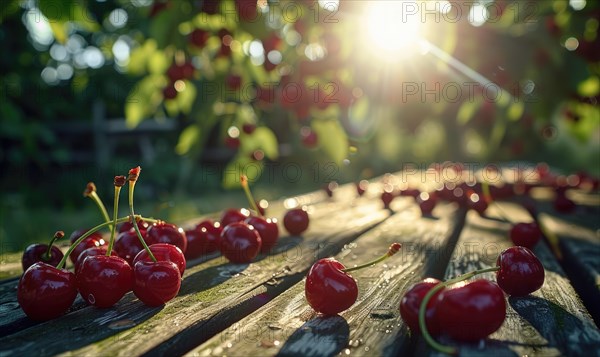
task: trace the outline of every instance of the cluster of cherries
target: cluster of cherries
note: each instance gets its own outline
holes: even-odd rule
[[[62,231],[56,232],[49,245],[41,244],[30,245],[24,252],[22,262],[24,273],[18,284],[18,301],[25,313],[34,320],[48,320],[62,315],[69,309],[78,293],[90,304],[102,308],[113,306],[130,290],[147,306],[158,306],[167,302],[178,294],[181,283],[181,278],[186,266],[186,260],[219,251],[233,263],[250,263],[259,252],[268,252],[276,244],[279,232],[276,219],[266,219],[255,204],[254,208],[261,216],[251,215],[247,209],[231,209],[224,212],[219,223],[205,219],[187,232],[173,224],[136,215],[133,208],[133,191],[141,170],[138,166],[129,171],[129,176],[116,176],[114,182],[115,190],[114,215],[111,221],[93,183],[87,185],[84,196],[89,197],[98,205],[106,221],[94,228],[74,231],[70,238],[72,244],[65,255],[53,243],[65,235]],[[301,234],[308,228],[309,217],[305,207],[288,210],[284,217],[284,227],[293,235]],[[129,182],[129,200],[130,216],[117,218],[119,193],[125,182]],[[106,242],[99,230],[109,227],[111,231],[110,241]],[[241,181],[250,200],[255,203],[247,185],[247,180],[244,176]],[[65,269],[67,257],[74,263],[74,273]],[[115,240],[116,227],[119,223],[119,233]]]
[[[431,346],[442,352],[455,354],[456,350],[452,347],[444,346],[435,341],[432,336],[446,335],[458,341],[471,342],[483,339],[500,328],[504,321],[506,313],[505,293],[511,296],[525,296],[539,289],[543,284],[545,275],[543,265],[530,249],[525,247],[514,246],[504,250],[498,257],[495,267],[473,271],[443,282],[432,278],[428,278],[412,286],[402,297],[399,308],[402,319],[413,332],[421,332]],[[482,273],[496,272],[496,283],[483,279],[478,279],[465,283],[464,281]]]
[[[205,254],[209,254],[218,251],[230,261],[234,263],[249,263],[260,253],[269,253],[278,241],[279,231],[277,219],[265,217],[264,211],[256,202],[249,188],[246,176],[241,176],[241,183],[250,204],[256,214],[252,214],[249,209],[228,209],[223,212],[219,221],[203,220],[193,228],[185,231],[188,242],[186,254],[187,259],[193,259]],[[284,216],[283,225],[291,235],[301,235],[309,226],[309,216],[305,207],[299,207],[288,210]]]
[[[175,297],[179,291],[186,262],[182,250],[175,245],[162,242],[165,233],[174,227],[163,222],[135,215],[133,207],[133,191],[141,170],[137,167],[130,170],[128,177],[118,175],[114,181],[115,191],[113,220],[109,220],[106,210],[95,192],[95,185],[89,183],[83,195],[93,198],[101,207],[107,221],[93,228],[74,232],[71,237],[72,244],[65,255],[55,246],[35,245],[28,247],[24,253],[22,262],[25,271],[19,282],[17,294],[19,305],[32,320],[48,320],[63,315],[74,302],[78,292],[85,301],[92,305],[102,308],[113,306],[128,292],[132,291],[138,299],[148,306],[160,306]],[[117,223],[124,223],[120,229],[126,229],[128,221],[131,228],[135,231],[144,250],[139,252],[128,261],[113,250]],[[117,218],[120,189],[129,181],[129,198],[130,216]],[[110,226],[111,236],[107,247],[98,230]],[[154,224],[147,229],[148,244],[142,237],[139,226],[144,226],[146,221]],[[74,273],[64,268],[68,256],[75,265]],[[55,234],[53,241],[65,235],[61,231]]]

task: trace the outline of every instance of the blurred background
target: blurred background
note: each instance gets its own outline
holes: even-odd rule
[[[408,163],[424,168],[433,162],[460,161],[475,167],[516,162],[546,162],[557,171],[600,175],[600,35],[600,3],[589,0],[363,1],[175,0],[1,0],[0,7],[0,170],[1,174],[0,251],[17,251],[33,241],[47,241],[56,229],[71,230],[97,224],[101,219],[93,204],[80,195],[88,181],[94,181],[105,203],[112,202],[112,178],[139,164],[143,170],[135,195],[139,213],[178,222],[231,206],[244,206],[238,175],[247,173],[259,198],[274,199],[322,188],[328,181],[351,182],[402,169]]]

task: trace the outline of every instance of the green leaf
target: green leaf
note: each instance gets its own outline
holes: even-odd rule
[[[345,132],[337,120],[314,120],[311,125],[318,137],[322,150],[336,163],[341,163],[348,155],[348,140]]]
[[[148,64],[147,62],[148,71],[152,74],[161,74],[165,73],[170,64],[170,62],[166,55],[163,51],[157,50],[151,54],[148,58]]]
[[[466,124],[472,119],[475,114],[481,103],[477,101],[464,101],[461,105],[458,111],[457,116],[457,122],[462,125]]]
[[[54,21],[49,23],[51,29],[55,38],[59,43],[64,45],[66,42],[68,38],[68,23],[64,22],[60,22]]]
[[[162,101],[162,95],[161,91],[166,81],[164,77],[159,75],[148,75],[141,80],[132,90],[127,97],[125,105],[125,109],[126,125],[131,128],[135,127],[146,117],[154,114],[158,106]]]
[[[518,101],[513,103],[509,106],[507,114],[510,121],[515,121],[521,118],[524,112],[524,106],[523,102]]]
[[[181,132],[178,142],[175,149],[176,153],[180,155],[183,155],[189,152],[192,147],[197,143],[199,139],[201,134],[200,129],[197,125],[190,125]]]
[[[255,181],[260,177],[264,168],[264,163],[261,161],[255,161],[244,155],[238,155],[227,165],[223,172],[222,184],[223,188],[228,189],[241,188],[240,175],[245,174],[250,182]]]
[[[276,137],[272,130],[266,127],[257,127],[251,136],[253,140],[255,140],[259,143],[259,147],[264,153],[267,158],[271,160],[276,160],[278,157],[278,142]]]
[[[189,114],[196,98],[197,92],[196,88],[192,82],[185,80],[185,88],[181,93],[180,91],[175,99],[179,107],[180,112],[185,114]]]
[[[600,79],[596,76],[591,76],[586,80],[582,82],[578,85],[578,91],[580,95],[587,97],[597,96],[600,92]]]

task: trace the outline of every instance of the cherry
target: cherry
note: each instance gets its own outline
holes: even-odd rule
[[[70,260],[74,263],[76,263],[80,253],[89,248],[95,247],[104,246],[106,243],[99,232],[94,232],[75,247],[69,256]],[[71,234],[70,239],[72,245],[76,240],[87,232],[87,228],[83,230],[76,230]]]
[[[202,255],[211,253],[219,250],[220,242],[220,236],[223,228],[219,222],[214,222],[210,220],[205,220],[196,225],[195,228],[185,231],[188,242],[187,249],[185,255],[186,259],[192,259]]]
[[[535,246],[540,239],[542,235],[542,233],[537,223],[533,222],[528,223],[518,223],[514,225],[511,229],[509,233],[510,238],[515,246],[522,246],[531,249]]]
[[[24,250],[21,262],[22,264],[23,271],[26,271],[30,266],[39,261],[56,267],[60,262],[64,256],[61,250],[57,247],[53,245],[56,240],[64,237],[64,231],[57,231],[48,245],[44,244],[34,244],[30,245]]]
[[[232,90],[237,90],[241,87],[242,83],[242,78],[238,75],[231,74],[226,77],[225,82],[228,88]]]
[[[441,281],[433,278],[428,278],[415,284],[410,288],[407,291],[402,298],[399,307],[400,314],[403,320],[414,333],[420,332],[419,323],[419,310],[425,294]],[[437,320],[437,302],[436,298],[443,289],[434,294],[427,304],[426,317],[426,323],[429,333],[433,335],[439,334],[439,324]]]
[[[354,304],[358,295],[358,290],[357,283],[351,275],[342,270],[346,268],[343,264],[332,258],[325,258],[318,261],[312,266],[307,275],[305,287],[305,295],[309,305],[316,311],[328,315],[334,315],[347,309]]]
[[[133,227],[133,223],[128,221],[129,222],[122,223],[119,227],[118,233],[126,232],[132,229]],[[138,228],[139,228],[142,233],[143,234],[149,227],[149,223],[145,221],[141,220],[140,219],[137,223]]]
[[[283,222],[286,229],[291,235],[299,235],[303,233],[308,228],[309,222],[309,216],[305,207],[300,208],[291,209],[285,213]]]
[[[78,271],[76,276],[78,289],[82,298],[90,304],[100,308],[104,308],[111,307],[121,299],[126,293],[132,289],[133,279],[133,272],[130,265],[122,258],[117,256],[96,255],[86,257]]]
[[[479,194],[475,193],[471,193],[468,197],[467,204],[469,208],[474,210],[480,214],[478,215],[484,215],[488,207],[488,203]]]
[[[307,126],[303,126],[300,131],[301,141],[305,148],[315,148],[318,144],[318,137],[317,133]]]
[[[329,198],[333,197],[333,195],[334,191],[338,188],[339,184],[335,181],[330,181],[324,188],[325,192],[326,192]]]
[[[262,242],[261,247],[261,252],[269,252],[271,248],[275,245],[278,239],[279,235],[279,231],[276,219],[272,219],[254,216],[253,216],[246,219],[245,222],[249,225],[253,226],[255,230],[259,233]]]
[[[245,223],[241,222],[231,223],[224,228],[221,235],[221,253],[230,261],[237,264],[242,263],[250,263],[258,254],[262,245],[262,240],[257,230]]]
[[[261,215],[261,217],[253,216],[248,217],[244,222],[254,228],[259,233],[261,240],[261,252],[269,252],[272,247],[276,244],[279,236],[279,231],[276,218],[271,219],[264,217],[264,213],[261,212],[259,206],[256,202],[249,187],[248,180],[245,175],[241,175],[241,183],[249,203],[256,212]]]
[[[85,250],[80,254],[76,263],[75,264],[74,272],[77,274],[81,267],[85,258],[89,256],[106,255],[107,251],[107,247],[105,246],[101,246],[99,247],[95,247],[89,248]],[[110,252],[112,256],[118,256],[117,251],[116,253],[114,250]]]
[[[476,341],[486,337],[498,329],[504,321],[506,314],[506,305],[503,292],[497,284],[483,279],[479,279],[456,287],[447,288],[438,295],[436,311],[441,332],[459,341]]]
[[[256,125],[247,123],[245,124],[243,124],[242,127],[243,132],[249,135],[251,135],[256,129]]]
[[[74,301],[77,295],[76,283],[74,274],[64,269],[58,269],[50,265],[43,262],[37,262],[28,268],[19,281],[17,292],[17,299],[19,304],[27,316],[34,320],[43,321],[52,319],[61,316],[67,311]]]
[[[241,222],[247,219],[250,215],[250,211],[246,209],[227,209],[222,215],[220,220],[221,226],[225,227],[230,224],[233,223]]]
[[[368,188],[369,182],[366,180],[362,180],[357,183],[356,182],[356,187],[358,196],[363,196],[366,191]]]
[[[435,207],[437,203],[437,199],[434,194],[428,194],[427,192],[423,192],[419,194],[419,196],[415,199],[418,203],[423,216],[431,216],[432,212]]]
[[[238,14],[241,21],[251,22],[256,20],[258,16],[257,11],[257,2],[253,0],[235,0],[236,10]]]
[[[394,198],[395,197],[393,193],[388,191],[384,191],[381,195],[381,199],[384,205],[385,210],[386,209],[389,209],[391,203]]]
[[[164,87],[162,92],[164,99],[170,99],[168,100],[174,99],[177,97],[178,93],[177,89],[175,88],[174,83],[170,83],[166,86]]]
[[[208,40],[210,37],[210,33],[204,30],[200,29],[196,29],[189,35],[189,39],[190,43],[199,48],[203,48],[206,44]]]
[[[555,199],[553,203],[554,208],[557,212],[562,213],[569,213],[573,212],[576,208],[576,204],[571,200],[564,194],[558,194]]]
[[[160,261],[156,262],[141,260],[134,265],[133,272],[134,273],[133,290],[135,296],[148,306],[161,306],[173,298],[178,294],[181,284],[181,276],[180,271],[176,264],[170,261]]]
[[[498,257],[496,264],[499,268],[496,274],[496,279],[499,286],[508,294],[514,296],[525,296],[537,290],[543,285],[545,274],[544,269],[542,264],[532,251],[525,247],[517,246],[513,246],[502,251]]]
[[[157,261],[166,261],[173,262],[178,268],[180,275],[183,275],[186,267],[186,260],[183,253],[179,248],[174,245],[166,243],[157,243],[149,246],[149,248],[153,254]],[[135,257],[133,263],[134,267],[138,261],[147,261],[152,262],[151,257],[145,249],[139,252]]]
[[[126,260],[129,264],[133,266],[133,260],[138,253],[144,248],[137,235],[136,231],[132,228],[130,230],[119,233],[116,239],[113,249],[120,257]],[[141,234],[144,239],[146,237],[147,231],[139,229]]]
[[[358,289],[356,281],[348,272],[364,268],[375,264],[395,254],[402,246],[398,243],[394,243],[390,247],[387,253],[381,257],[368,263],[352,268],[346,269],[344,265],[338,261],[332,258],[327,258],[321,259],[314,263],[307,274],[305,286],[305,297],[311,307],[316,311],[325,315],[335,315],[347,309],[354,304],[358,295]]]
[[[187,239],[184,230],[175,225],[161,221],[151,225],[146,234],[145,240],[148,245],[159,243],[167,243],[172,244],[180,248],[184,254],[187,248]]]

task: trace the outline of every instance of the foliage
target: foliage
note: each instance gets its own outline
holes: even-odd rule
[[[408,6],[369,18],[372,8],[386,6],[384,2],[336,1],[115,0],[102,2],[38,0],[26,4],[14,0],[2,2],[3,44],[17,46],[26,59],[3,56],[2,78],[14,78],[24,86],[32,83],[69,92],[69,103],[41,99],[50,117],[69,110],[78,111],[94,97],[103,98],[124,113],[130,128],[149,118],[176,117],[183,128],[173,150],[192,164],[202,160],[207,148],[220,147],[231,151],[225,171],[295,157],[298,153],[313,162],[343,164],[358,175],[365,170],[394,169],[401,161],[466,160],[545,160],[572,170],[596,163],[599,145],[600,43],[598,32],[600,7],[597,3],[560,0],[548,1],[412,2],[420,11],[421,39],[394,52],[395,43],[413,36],[384,26],[376,33],[370,31],[390,14],[395,23],[410,23]],[[2,157],[25,155],[33,161],[44,157],[36,147],[53,147],[51,161],[65,160],[65,151],[42,120],[38,106],[23,114],[31,106],[19,93],[2,91]],[[37,54],[22,42],[26,32],[15,23],[32,11],[49,24],[55,41],[41,47],[29,30]],[[79,38],[102,53],[102,64],[77,65],[78,56],[58,60],[52,54],[53,43],[67,47]],[[43,83],[38,75],[45,68],[56,68],[64,64],[72,65],[73,75],[56,83]],[[223,174],[224,187],[235,187],[238,182]],[[487,19],[476,18],[476,11],[486,11]],[[293,156],[279,149],[292,147]],[[3,80],[3,88],[12,86],[11,81]],[[497,89],[501,97],[491,98]]]

